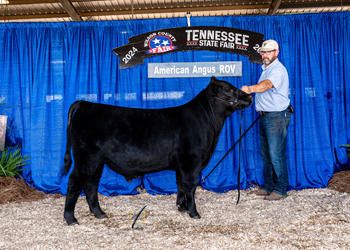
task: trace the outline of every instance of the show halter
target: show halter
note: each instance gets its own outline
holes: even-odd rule
[[[236,98],[234,101],[230,101],[222,99],[218,97],[214,97],[214,98],[229,104],[229,105],[238,106],[237,102],[238,104],[238,100],[239,92],[237,89],[237,93]]]

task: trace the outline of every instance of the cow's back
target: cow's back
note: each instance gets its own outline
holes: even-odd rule
[[[96,161],[102,161],[109,165],[117,172],[125,176],[133,172],[139,175],[156,171],[160,171],[168,169],[177,169],[180,163],[188,157],[199,156],[203,161],[208,162],[215,148],[218,135],[214,135],[210,123],[198,111],[198,104],[203,98],[197,97],[190,102],[184,105],[172,108],[160,109],[142,109],[128,108],[94,103],[90,103],[84,108],[77,110],[74,115],[72,121],[72,150],[78,152],[83,151],[91,156],[94,155]]]
[[[92,104],[91,106],[76,111],[72,120],[72,142],[73,153],[82,151],[91,157],[93,154],[96,161],[102,161],[111,167],[117,172],[125,176],[137,172],[137,175],[168,169],[175,169],[178,164],[178,154],[180,146],[180,134],[183,127],[183,107],[179,107],[164,109],[137,109],[99,104]]]

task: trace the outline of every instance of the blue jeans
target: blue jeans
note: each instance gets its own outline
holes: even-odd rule
[[[287,194],[287,189],[289,182],[288,175],[286,151],[287,131],[289,125],[291,114],[288,109],[283,111],[267,113],[260,117],[259,125],[260,141],[260,153],[264,164],[263,174],[265,182],[262,189],[269,193],[275,192],[281,195]]]

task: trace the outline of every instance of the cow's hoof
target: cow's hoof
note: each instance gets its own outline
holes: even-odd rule
[[[107,214],[105,212],[101,211],[96,211],[96,212],[92,214],[98,219],[103,219],[108,218]]]
[[[67,223],[68,226],[79,225],[78,221],[77,220],[74,216],[65,216],[64,218]]]
[[[192,215],[191,213],[190,216],[193,220],[194,219],[199,219],[202,217],[197,213]]]
[[[75,221],[70,223],[67,221],[68,226],[70,226],[79,225],[78,221]]]
[[[200,219],[202,217],[199,215],[194,215],[196,216],[191,216],[192,219]]]
[[[188,208],[183,206],[178,206],[178,210],[182,213],[188,212]]]
[[[95,216],[96,218],[101,219],[107,218],[109,217],[105,214],[100,214],[102,215]]]

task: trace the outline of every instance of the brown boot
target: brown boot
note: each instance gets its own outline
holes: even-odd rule
[[[267,196],[271,194],[269,193],[264,190],[260,188],[256,189],[258,190],[251,191],[252,194],[255,194],[261,196]]]
[[[272,192],[272,193],[264,198],[266,200],[270,200],[270,201],[283,199],[287,197],[287,193],[286,195],[281,195],[275,192]]]

